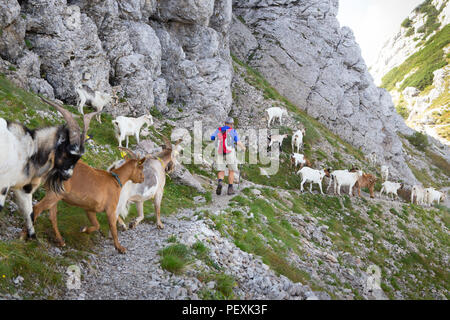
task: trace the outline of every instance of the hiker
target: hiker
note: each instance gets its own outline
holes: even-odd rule
[[[222,182],[225,176],[225,170],[227,166],[229,170],[228,181],[228,195],[232,195],[235,193],[233,188],[234,176],[234,172],[238,171],[235,147],[236,144],[244,151],[246,150],[245,146],[241,142],[235,129],[233,129],[234,119],[230,117],[225,122],[225,126],[217,128],[211,137],[211,141],[216,141],[217,146],[216,165],[218,171],[218,185],[216,191],[217,196],[222,194]]]

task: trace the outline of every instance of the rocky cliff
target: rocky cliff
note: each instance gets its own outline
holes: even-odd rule
[[[76,99],[75,87],[82,82],[95,90],[110,92],[116,86],[122,105],[110,112],[136,115],[146,113],[154,106],[163,112],[168,112],[168,103],[172,110],[189,111],[204,111],[222,118],[226,115],[231,105],[231,64],[228,46],[228,30],[231,19],[231,1],[225,0],[177,1],[135,0],[117,1],[69,1],[63,0],[31,1],[1,0],[0,5],[0,58],[15,64],[17,69],[16,81],[38,92],[73,104]]]
[[[279,92],[300,108],[304,110],[355,146],[360,148],[367,154],[374,152],[380,155],[380,161],[390,163],[395,169],[394,176],[402,176],[408,180],[414,181],[414,177],[406,165],[402,145],[397,132],[409,135],[411,131],[396,113],[388,92],[375,86],[361,55],[360,49],[350,29],[346,27],[341,28],[336,18],[338,7],[338,1],[300,1],[290,0],[268,1],[253,1],[233,1],[233,11],[236,17],[233,21],[231,40],[231,49],[237,56],[262,73]]]
[[[383,77],[392,69],[400,65],[410,56],[424,46],[424,40],[428,39],[450,22],[450,4],[448,0],[426,0],[408,15],[393,36],[386,41],[381,50],[375,63],[370,67],[370,71],[377,85],[381,85]]]
[[[449,89],[450,70],[449,66],[450,38],[450,0],[427,0],[417,7],[402,23],[399,31],[385,44],[380,53],[377,62],[369,68],[377,83],[390,91],[398,113],[403,116],[408,126],[418,131],[423,132],[445,144],[450,145],[449,100]]]
[[[155,107],[168,118],[177,120],[178,125],[189,126],[195,117],[210,122],[221,121],[232,109],[232,95],[231,84],[233,73],[230,53],[256,69],[286,98],[366,154],[378,153],[380,162],[391,164],[393,176],[414,183],[416,179],[405,162],[405,152],[397,133],[408,136],[413,133],[395,111],[389,93],[375,86],[365,64],[351,30],[345,27],[341,28],[336,18],[339,1],[257,0],[188,0],[184,1],[140,0],[108,1],[64,0],[31,1],[0,0],[0,70],[21,86],[68,103],[76,103],[76,85],[86,84],[95,90],[118,93],[119,104],[105,109],[112,114],[142,115]]]

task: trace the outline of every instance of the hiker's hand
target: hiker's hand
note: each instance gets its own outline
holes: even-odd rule
[[[240,141],[237,143],[241,150],[245,152],[246,150],[246,149],[245,145],[241,142]]]

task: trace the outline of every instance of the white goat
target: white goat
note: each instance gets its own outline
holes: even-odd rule
[[[385,165],[381,166],[381,171],[382,181],[387,181],[389,176],[389,167]]]
[[[372,166],[375,166],[378,162],[377,158],[377,154],[374,152],[370,154],[367,158],[369,162]]]
[[[97,121],[101,124],[101,112],[104,107],[110,102],[111,102],[112,98],[108,93],[102,93],[98,91],[94,91],[86,85],[82,85],[75,89],[79,97],[78,104],[78,109],[81,114],[84,114],[83,109],[85,103],[91,106],[98,112],[97,117]]]
[[[299,151],[303,146],[303,138],[306,132],[305,128],[297,131],[293,134],[291,143],[292,147],[292,152],[294,152],[294,147],[296,147],[297,151],[298,154],[299,152]]]
[[[16,202],[25,219],[27,236],[35,239],[34,220],[32,196],[43,181],[49,189],[57,193],[63,189],[63,182],[72,176],[74,166],[84,153],[84,145],[86,133],[91,119],[95,113],[84,116],[84,129],[83,133],[70,112],[58,105],[45,99],[40,98],[54,107],[66,118],[67,125],[63,125],[32,130],[18,123],[6,121],[0,117],[0,210],[3,208],[9,189],[13,190]]]
[[[397,190],[404,188],[402,183],[391,182],[389,181],[385,181],[382,185],[382,187],[380,191],[380,198],[381,198],[384,191],[387,195],[389,199],[390,197],[388,196],[392,194],[394,200],[395,197],[398,198]]]
[[[129,136],[135,136],[138,144],[140,142],[139,137],[141,128],[145,124],[149,126],[153,125],[153,120],[151,114],[145,115],[138,118],[133,118],[122,116],[117,117],[115,120],[112,120],[116,134],[116,137],[119,143],[119,146],[122,147],[122,141],[126,138],[126,146],[128,149]]]
[[[292,166],[296,167],[299,165],[300,165],[300,169],[304,167],[302,166],[311,166],[311,165],[310,161],[302,154],[294,153],[291,156],[291,165],[294,165]]]
[[[116,211],[117,216],[125,219],[129,212],[129,203],[135,203],[139,215],[136,220],[130,224],[130,228],[136,227],[144,218],[144,210],[143,206],[145,201],[153,200],[155,210],[157,227],[162,230],[164,226],[160,218],[160,209],[166,181],[166,173],[170,173],[174,170],[175,162],[175,153],[180,151],[175,151],[181,142],[181,140],[177,141],[174,146],[166,139],[165,144],[162,151],[155,156],[147,155],[147,159],[144,164],[144,174],[145,178],[143,183],[137,184],[128,181],[122,188]],[[109,171],[122,164],[119,162],[110,167],[108,170]],[[121,218],[117,221],[126,229],[128,229]]]
[[[444,200],[445,196],[445,194],[432,188],[428,188],[426,189],[425,190],[425,202],[430,206],[432,205],[435,200],[439,206],[441,200]]]
[[[414,203],[414,197],[415,199],[415,203],[419,205],[423,205],[425,198],[425,191],[421,186],[415,185],[414,185],[411,192],[411,203]]]
[[[283,140],[287,138],[288,135],[286,134],[282,135],[272,135],[271,138],[269,145],[270,149],[272,146],[272,145],[276,143],[279,144],[280,148],[281,149],[283,142]]]
[[[319,170],[312,169],[308,167],[303,167],[302,169],[297,172],[297,174],[301,174],[302,179],[300,191],[304,193],[304,187],[303,187],[306,182],[310,182],[310,193],[312,193],[312,184],[314,183],[318,184],[322,195],[324,195],[322,188],[322,181],[325,176],[329,176],[329,169]]]
[[[354,186],[358,180],[363,174],[364,173],[360,170],[355,172],[351,172],[339,170],[340,171],[334,171],[333,174],[333,179],[335,183],[335,194],[337,188],[337,194],[340,195],[340,191],[342,186],[348,186],[349,188],[349,194],[350,198],[352,195],[352,191]]]
[[[266,112],[268,116],[268,127],[270,127],[272,120],[276,121],[275,120],[277,117],[279,120],[281,126],[282,124],[282,116],[285,115],[287,116],[288,114],[287,110],[283,108],[277,107],[267,108]]]

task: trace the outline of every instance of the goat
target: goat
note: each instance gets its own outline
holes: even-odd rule
[[[329,169],[319,170],[312,169],[308,167],[303,167],[302,169],[297,172],[297,174],[301,174],[302,179],[300,191],[304,193],[304,183],[309,182],[310,182],[310,193],[312,193],[312,184],[314,183],[318,184],[322,195],[324,195],[322,188],[322,181],[325,176],[330,177],[330,174]]]
[[[281,149],[283,142],[284,139],[286,139],[288,135],[286,134],[282,135],[272,135],[270,139],[270,142],[268,146],[270,149],[275,143],[279,144],[280,148]]]
[[[349,188],[349,196],[352,196],[352,191],[354,186],[357,182],[359,178],[363,176],[363,174],[361,170],[354,172],[347,172],[343,171],[333,172],[333,176],[335,183],[337,187],[337,194],[340,195],[340,191],[342,186],[348,186]]]
[[[287,110],[283,108],[277,107],[274,107],[266,109],[266,113],[268,117],[268,127],[270,127],[272,120],[276,121],[275,120],[277,117],[279,120],[281,126],[282,124],[282,116],[285,115],[287,116],[288,114]]]
[[[84,153],[84,144],[86,135],[91,119],[96,113],[92,113],[84,116],[84,128],[83,133],[70,112],[59,105],[45,99],[40,98],[45,102],[54,107],[62,114],[68,125],[57,126],[35,129],[30,129],[18,123],[10,122],[0,118],[0,210],[3,208],[9,189],[13,190],[17,203],[26,223],[22,236],[35,239],[35,232],[33,224],[32,195],[44,181],[47,188],[57,193],[63,190],[63,182],[71,177],[75,165]]]
[[[293,134],[291,144],[292,148],[292,152],[294,152],[294,147],[296,147],[297,151],[298,154],[301,147],[302,149],[303,142],[303,138],[306,133],[306,129],[302,129],[297,131]]]
[[[306,165],[307,167],[311,167],[311,163],[303,154],[293,153],[291,156],[291,167],[297,168],[298,165],[300,165],[300,169],[301,169]]]
[[[380,198],[381,198],[384,191],[387,195],[389,199],[390,197],[388,196],[392,194],[394,200],[395,197],[398,198],[398,194],[397,192],[398,190],[403,188],[404,187],[403,183],[398,183],[387,181],[385,181],[382,185],[382,187],[380,191]]]
[[[126,183],[121,192],[116,214],[117,217],[121,216],[124,220],[127,217],[129,209],[128,204],[131,202],[135,203],[139,215],[135,221],[130,224],[130,228],[136,227],[144,218],[143,206],[145,201],[153,199],[158,228],[163,229],[164,227],[160,218],[160,209],[166,181],[166,174],[173,171],[176,161],[176,154],[178,147],[182,140],[178,140],[174,146],[165,138],[166,143],[163,147],[163,151],[155,156],[148,155],[144,167],[144,173],[145,179],[143,183],[138,184],[130,182]],[[128,228],[120,218],[119,223],[126,229]]]
[[[387,181],[389,176],[389,167],[385,165],[381,166],[381,173],[382,181]]]
[[[441,200],[443,201],[445,198],[445,194],[432,188],[428,188],[426,189],[425,190],[425,194],[424,199],[428,206],[430,206],[432,205],[435,200],[439,206]]]
[[[77,105],[78,105],[78,109],[81,114],[84,114],[83,109],[85,103],[91,106],[98,112],[97,117],[97,121],[101,124],[101,112],[106,105],[111,102],[112,98],[111,95],[97,91],[94,91],[86,85],[82,85],[75,89],[79,97]]]
[[[117,232],[117,218],[116,211],[121,191],[123,185],[130,181],[137,183],[141,183],[144,181],[143,164],[147,158],[137,159],[133,158],[128,159],[119,167],[114,169],[110,172],[93,168],[81,161],[78,162],[74,169],[72,177],[64,182],[64,191],[58,194],[48,189],[46,195],[38,204],[34,206],[35,217],[34,215],[35,222],[42,211],[49,210],[51,222],[59,245],[64,246],[64,241],[58,229],[57,222],[57,205],[59,201],[63,201],[70,205],[76,206],[84,209],[92,226],[88,227],[83,227],[81,232],[90,233],[99,230],[100,226],[96,217],[96,213],[105,211],[107,216],[110,229],[113,239],[115,248],[121,253],[125,253],[126,249],[119,244]],[[131,154],[129,150],[123,149]]]
[[[370,193],[370,198],[375,198],[374,191],[374,187],[377,180],[376,177],[370,174],[364,174],[358,178],[356,183],[355,186],[358,190],[358,196],[361,197],[361,188],[368,188]]]
[[[367,158],[369,162],[372,166],[374,166],[378,163],[377,154],[374,152],[370,154]]]
[[[122,147],[122,142],[126,137],[126,146],[128,149],[128,141],[129,143],[128,137],[134,135],[139,145],[140,140],[139,139],[140,131],[143,125],[146,124],[149,126],[153,125],[153,119],[150,114],[148,115],[144,115],[138,118],[134,118],[122,116],[117,117],[116,119],[112,121],[118,142],[120,147]]]
[[[337,190],[337,183],[335,178],[336,174],[338,174],[344,172],[348,173],[349,172],[355,172],[359,170],[358,168],[352,167],[349,171],[348,169],[342,170],[335,170],[330,173],[329,181],[327,189],[327,193],[331,186],[331,183],[333,183],[333,187],[334,187],[333,193],[336,194]]]
[[[410,199],[411,203],[414,203],[414,199],[415,199],[415,203],[419,205],[423,205],[425,198],[425,191],[421,186],[415,185],[414,185],[411,192],[411,197]]]

